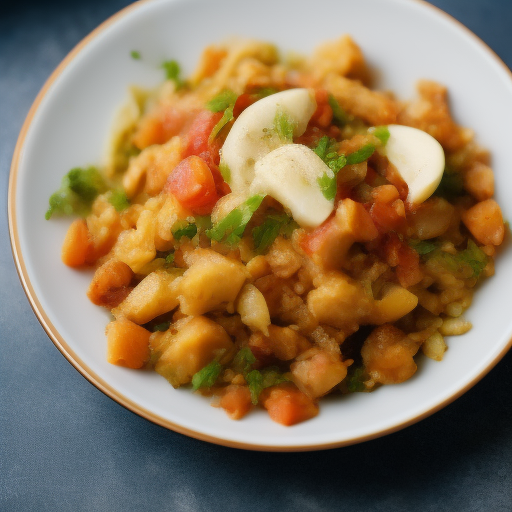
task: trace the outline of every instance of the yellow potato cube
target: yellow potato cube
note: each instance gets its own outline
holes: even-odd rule
[[[187,263],[191,262],[190,266],[184,274],[180,284],[180,294],[179,299],[182,312],[187,315],[195,316],[213,310],[226,303],[234,310],[233,304],[248,276],[245,266],[241,263],[226,257],[212,250],[204,249],[196,249],[190,256],[191,260],[187,259]]]
[[[211,362],[217,357],[230,356],[234,346],[233,342],[223,327],[212,320],[202,316],[181,319],[173,324],[167,332],[160,336],[152,338],[150,342],[153,351],[162,352],[155,365],[155,370],[164,377],[175,387],[190,383],[194,374]]]
[[[386,323],[391,323],[401,318],[413,310],[418,305],[418,297],[406,289],[398,285],[390,284],[384,291],[382,298],[374,302],[374,311],[369,319],[369,323],[380,325]]]
[[[158,270],[148,275],[138,284],[118,307],[112,310],[112,312],[116,318],[124,317],[140,325],[148,322],[158,316],[171,311],[178,306],[178,278],[180,274],[178,271],[171,272],[163,270]]]

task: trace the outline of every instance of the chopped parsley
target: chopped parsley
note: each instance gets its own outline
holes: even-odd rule
[[[210,229],[206,231],[206,235],[211,239],[218,242],[224,241],[229,244],[236,244],[241,238],[247,225],[263,200],[264,196],[260,195],[255,195],[250,197],[238,207],[234,209],[219,222]]]
[[[333,173],[325,173],[316,180],[324,196],[329,200],[334,200],[336,195],[337,187],[336,175],[347,163],[347,159],[345,155],[337,153],[338,147],[338,143],[333,139],[331,139],[327,136],[323,136],[318,142],[316,147],[313,150],[326,164]]]
[[[141,59],[141,55],[139,51],[133,50],[130,54],[131,58],[133,58],[135,60],[139,60]]]
[[[153,332],[163,332],[169,329],[170,325],[170,321],[167,321],[153,326]]]
[[[219,112],[224,111],[228,108],[234,105],[238,96],[236,93],[230,90],[224,90],[216,96],[209,101],[206,106],[210,111],[215,112]]]
[[[171,231],[173,236],[175,240],[179,241],[184,236],[191,239],[197,234],[197,225],[193,223],[189,223],[186,221],[178,221],[172,226]]]
[[[333,114],[333,118],[334,124],[339,125],[337,126],[342,126],[348,123],[352,119],[341,107],[338,102],[332,94],[330,94],[328,99],[328,103],[332,110]]]
[[[267,368],[260,371],[258,370],[252,370],[245,376],[251,396],[251,400],[254,405],[258,404],[261,392],[266,388],[285,382],[289,381],[284,375],[275,369],[271,368]]]
[[[175,255],[174,252],[170,252],[165,258],[165,264],[167,267],[173,265],[175,259]]]
[[[296,127],[296,123],[291,118],[288,113],[280,108],[278,108],[275,115],[274,122],[273,126],[274,130],[282,141],[292,142],[293,138],[293,134]]]
[[[222,366],[217,359],[210,363],[194,374],[192,378],[192,385],[194,390],[198,390],[200,388],[210,388],[214,385],[222,370]]]
[[[370,131],[373,135],[379,139],[382,146],[385,146],[388,140],[389,140],[390,134],[389,130],[387,126],[379,126],[375,127]]]
[[[177,89],[183,87],[184,83],[180,77],[181,71],[180,66],[177,61],[173,60],[164,61],[161,66],[164,70],[166,75],[166,79],[174,81]]]
[[[358,150],[350,154],[346,157],[348,165],[351,165],[361,163],[368,159],[374,152],[376,148],[374,144],[369,143],[363,146]]]
[[[439,244],[434,241],[430,240],[419,240],[411,239],[408,243],[410,247],[411,247],[421,256],[426,255],[438,249]]]
[[[233,369],[236,371],[245,375],[251,370],[252,365],[256,362],[256,358],[249,347],[243,347],[238,351],[233,360]]]
[[[111,205],[115,208],[117,212],[121,212],[130,206],[130,203],[126,194],[123,190],[113,190],[108,200]]]
[[[457,274],[464,278],[478,278],[488,262],[488,256],[478,247],[472,239],[468,240],[466,249],[453,254],[440,250],[433,251],[428,259],[432,259],[443,266],[449,271]]]
[[[103,177],[97,168],[92,166],[85,168],[73,168],[63,177],[60,189],[50,196],[49,201],[49,208],[44,216],[48,220],[54,215],[71,215],[75,214],[84,216],[88,214],[93,201],[99,194],[105,192],[108,187]]]
[[[267,216],[262,224],[254,228],[252,232],[255,250],[259,254],[264,253],[270,246],[277,237],[281,234],[285,236],[290,236],[294,229],[296,229],[298,226],[292,218],[283,212],[282,214],[271,214]]]

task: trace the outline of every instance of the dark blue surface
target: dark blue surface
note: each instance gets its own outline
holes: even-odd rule
[[[479,384],[454,403],[429,418],[398,433],[362,444],[323,452],[289,454],[249,452],[212,445],[165,430],[129,412],[96,389],[71,366],[49,340],[31,310],[18,279],[9,247],[6,213],[7,184],[10,162],[19,130],[34,98],[46,79],[70,49],[102,21],[128,3],[121,0],[92,0],[77,2],[35,1],[0,4],[0,291],[0,510],[5,511],[213,511],[414,511],[512,511],[512,352],[507,355]],[[432,3],[457,18],[488,44],[508,66],[512,68],[512,0],[436,0]]]

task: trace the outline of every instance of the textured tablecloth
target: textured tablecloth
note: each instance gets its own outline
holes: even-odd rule
[[[0,440],[0,511],[263,511],[476,511],[512,511],[512,352],[507,355],[481,382],[454,403],[430,417],[398,433],[358,445],[326,451],[306,453],[266,453],[243,451],[209,444],[163,429],[128,411],[96,389],[71,366],[50,341],[32,311],[18,279],[11,255],[6,214],[7,187],[10,163],[19,130],[33,100],[46,79],[70,49],[102,21],[129,3],[122,0],[0,2]],[[508,66],[512,68],[512,0],[434,0],[434,4],[464,23],[491,47]]]

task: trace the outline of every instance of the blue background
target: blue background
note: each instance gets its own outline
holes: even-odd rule
[[[89,0],[83,1],[35,0],[0,4],[0,265],[0,510],[7,511],[220,511],[414,511],[512,511],[512,352],[507,355],[482,381],[457,401],[427,419],[400,432],[358,445],[321,452],[287,454],[250,452],[207,444],[161,428],[124,409],[87,382],[54,347],[35,317],[20,285],[10,251],[6,209],[9,167],[18,133],[33,100],[49,75],[75,44],[105,19],[129,3],[122,0]],[[436,0],[431,2],[461,21],[493,49],[510,68],[512,64],[512,0]]]

